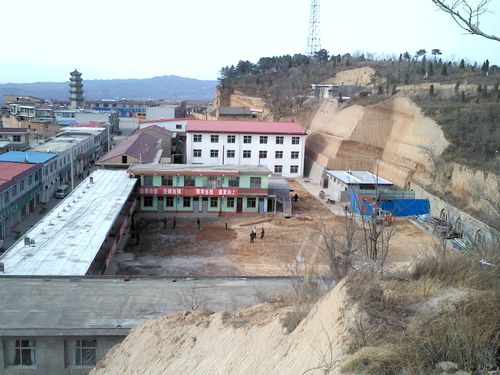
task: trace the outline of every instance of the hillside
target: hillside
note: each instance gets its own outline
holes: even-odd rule
[[[138,99],[186,99],[211,100],[214,94],[217,81],[202,80],[173,76],[163,76],[144,79],[123,79],[101,80],[86,80],[83,73],[84,95],[86,99],[112,99],[117,98]],[[60,82],[16,83],[0,84],[0,105],[2,105],[3,95],[29,95],[46,99],[68,99],[69,81],[67,82]]]

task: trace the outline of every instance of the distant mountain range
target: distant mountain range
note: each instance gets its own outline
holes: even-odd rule
[[[84,97],[87,99],[113,99],[117,98],[138,99],[176,99],[211,100],[215,95],[215,89],[218,81],[192,79],[172,75],[141,79],[83,80],[84,90]],[[26,83],[16,83],[0,84],[0,105],[3,104],[3,95],[27,95],[47,99],[68,99],[69,95],[69,81],[67,82],[48,82]]]

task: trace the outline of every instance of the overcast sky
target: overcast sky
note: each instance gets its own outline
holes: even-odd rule
[[[68,81],[70,72],[75,68],[82,72],[84,79],[143,78],[165,75],[175,75],[200,79],[216,79],[222,66],[236,64],[240,59],[255,62],[261,57],[286,54],[305,53],[309,22],[310,0],[86,0],[24,0],[20,1],[2,1],[0,23],[0,83],[15,82]],[[465,34],[447,15],[437,10],[430,0],[321,0],[321,47],[335,53],[369,52],[380,55],[390,55],[408,51],[413,55],[419,48],[443,50],[444,58],[457,60],[463,58],[481,63],[488,57],[490,64],[500,65],[500,43]],[[489,7],[492,12],[482,18],[481,27],[490,33],[500,35],[500,0],[493,0]]]

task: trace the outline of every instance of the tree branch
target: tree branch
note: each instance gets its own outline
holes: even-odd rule
[[[500,42],[500,37],[492,34],[488,34],[482,31],[479,26],[479,22],[480,16],[487,12],[488,12],[487,5],[492,0],[481,0],[476,8],[472,8],[470,4],[465,0],[453,0],[449,2],[446,0],[431,0],[440,10],[450,15],[459,27],[471,34],[476,35],[492,40]],[[460,13],[460,7],[463,10],[463,14]]]

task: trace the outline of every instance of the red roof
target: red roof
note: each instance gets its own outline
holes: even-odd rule
[[[165,119],[161,119],[145,120],[139,121],[139,124],[154,123],[169,122],[192,120],[192,117],[186,117],[184,118],[175,118]]]
[[[0,187],[16,178],[18,176],[32,169],[37,169],[41,168],[41,165],[27,163],[7,162],[0,162]]]
[[[210,133],[242,133],[247,134],[251,133],[258,134],[276,134],[305,135],[306,133],[300,124],[295,122],[275,122],[253,121],[232,121],[228,120],[223,121],[219,120],[189,120],[187,124],[187,132]]]

